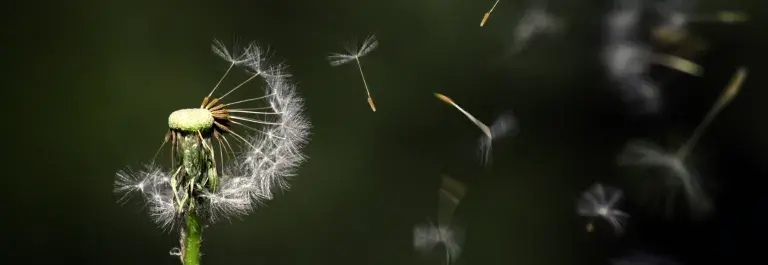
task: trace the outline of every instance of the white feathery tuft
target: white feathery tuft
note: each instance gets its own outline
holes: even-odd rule
[[[173,192],[170,183],[170,179],[171,173],[153,164],[149,164],[141,171],[124,170],[117,173],[117,178],[115,182],[114,192],[121,195],[120,202],[125,202],[132,193],[140,193],[144,199],[150,215],[155,222],[163,228],[168,228],[174,223],[176,212],[173,201]]]
[[[652,189],[644,192],[653,196],[662,201],[667,201],[666,209],[664,209],[667,215],[672,214],[677,193],[682,192],[689,205],[690,211],[697,216],[705,216],[713,210],[714,206],[712,201],[703,186],[703,178],[699,175],[695,173],[693,168],[687,166],[683,158],[676,152],[669,152],[660,146],[652,142],[644,140],[632,140],[625,147],[618,159],[618,164],[622,166],[631,166],[648,169],[652,168],[665,170],[661,174],[649,176],[644,175],[640,178],[649,182]]]
[[[445,264],[451,264],[455,263],[462,251],[461,233],[464,232],[460,228],[453,226],[442,226],[436,225],[429,221],[428,223],[415,226],[413,232],[413,240],[414,248],[424,256],[429,256],[436,247],[441,246],[445,249],[442,258]]]
[[[330,54],[327,58],[331,66],[337,66],[345,64],[363,57],[378,47],[379,43],[375,35],[371,34],[365,40],[358,49],[356,41],[348,42],[350,43],[345,44],[345,49],[348,53],[334,53]]]
[[[600,183],[594,183],[589,189],[582,193],[581,197],[577,201],[576,209],[578,214],[585,217],[596,218],[601,218],[608,222],[617,234],[623,233],[625,223],[629,216],[628,214],[618,209],[618,204],[623,197],[623,191],[617,188],[609,186],[605,186]]]
[[[247,215],[256,207],[273,198],[274,192],[290,188],[288,181],[294,175],[298,165],[307,158],[300,152],[308,139],[310,123],[303,113],[303,101],[295,92],[296,86],[287,79],[290,75],[285,71],[285,65],[269,65],[267,61],[267,53],[254,44],[247,49],[254,61],[247,64],[253,74],[261,74],[266,83],[265,92],[269,107],[276,115],[263,115],[262,120],[269,123],[262,126],[257,133],[249,135],[247,148],[238,158],[234,164],[225,165],[223,177],[218,191],[202,195],[207,199],[209,212],[211,221]]]

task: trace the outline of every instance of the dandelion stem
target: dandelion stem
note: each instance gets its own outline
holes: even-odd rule
[[[213,93],[219,86],[226,77],[233,67],[234,67],[235,63],[231,63],[227,70],[226,71],[221,77],[217,83],[214,87],[210,92],[208,96],[209,97],[211,97]],[[202,105],[201,108],[203,107]]]
[[[364,74],[362,70],[362,67],[358,58],[359,57],[355,57],[356,62],[363,81],[364,85],[368,98],[368,102],[373,112],[374,111],[375,113],[376,110],[375,105],[374,103],[367,85],[367,82],[364,76]]]
[[[183,255],[184,255],[183,265],[200,265],[200,250],[201,242],[202,228],[200,220],[194,211],[190,211],[186,216],[186,239],[184,243]]]
[[[678,150],[677,155],[680,160],[684,160],[697,143],[699,139],[707,129],[709,125],[724,108],[729,104],[739,91],[742,83],[746,77],[747,72],[746,68],[743,67],[738,69],[736,73],[725,90],[707,114],[703,121],[697,126],[692,135]]]
[[[182,265],[200,265],[200,247],[202,228],[202,221],[198,215],[199,206],[202,201],[200,194],[207,192],[216,192],[219,183],[210,133],[199,131],[180,131],[175,151],[181,159],[177,163],[178,168],[171,178],[171,185],[177,205],[177,212],[181,214],[185,223],[180,232]]]

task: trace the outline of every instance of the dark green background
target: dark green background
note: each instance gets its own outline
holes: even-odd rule
[[[631,119],[623,114],[619,100],[603,80],[599,57],[602,19],[610,1],[550,1],[551,11],[564,17],[569,25],[564,35],[551,39],[543,38],[518,57],[501,56],[511,43],[511,32],[526,5],[523,1],[502,1],[484,28],[477,25],[493,1],[445,0],[337,1],[22,1],[4,4],[2,53],[6,143],[3,194],[1,264],[178,264],[167,252],[178,243],[176,236],[154,227],[137,200],[120,207],[111,191],[115,172],[128,166],[137,167],[151,159],[166,130],[167,114],[176,109],[196,106],[227,66],[210,52],[211,39],[253,41],[267,45],[289,64],[314,126],[306,154],[311,158],[303,165],[291,189],[246,219],[216,224],[204,232],[203,264],[359,264],[423,264],[412,248],[411,228],[434,210],[439,174],[448,174],[468,183],[469,193],[457,212],[467,226],[467,240],[460,264],[599,264],[632,248],[674,256],[686,265],[713,261],[724,264],[762,257],[766,233],[765,160],[768,153],[768,127],[764,121],[766,23],[764,1],[701,1],[700,10],[738,9],[750,11],[753,21],[739,26],[710,25],[695,28],[713,47],[700,61],[708,71],[701,79],[675,74],[662,90],[670,96],[665,114],[651,119]],[[628,201],[626,209],[633,215],[626,236],[617,240],[604,231],[588,235],[584,230],[585,221],[575,214],[574,203],[580,192],[594,181],[613,183],[621,170],[614,165],[615,157],[628,137],[684,137],[698,123],[738,65],[747,65],[751,71],[742,93],[719,118],[701,142],[701,151],[709,154],[699,170],[717,183],[719,212],[710,221],[695,223],[656,221]],[[449,95],[482,120],[489,122],[504,110],[513,110],[522,125],[520,134],[497,145],[493,167],[481,169],[473,149],[480,132],[457,111],[433,98],[433,91]],[[379,112],[373,114],[366,105],[363,88],[354,66],[330,67],[324,57],[330,52],[342,51],[342,42],[376,32],[381,46],[362,61]],[[670,71],[655,69],[670,78]]]

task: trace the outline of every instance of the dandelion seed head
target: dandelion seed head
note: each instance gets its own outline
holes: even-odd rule
[[[200,108],[179,110],[169,116],[170,135],[174,144],[184,134],[176,134],[177,131],[194,132],[199,139],[190,145],[218,159],[211,162],[222,163],[200,177],[215,177],[216,184],[194,183],[174,191],[174,183],[181,181],[174,178],[176,170],[164,169],[154,164],[147,165],[145,169],[137,172],[126,170],[118,172],[115,183],[115,192],[123,196],[122,201],[131,193],[143,195],[150,217],[163,228],[173,227],[185,209],[180,207],[179,200],[193,194],[197,213],[212,222],[247,215],[266,200],[273,198],[273,192],[290,188],[288,181],[294,174],[297,168],[306,158],[301,151],[308,139],[310,123],[303,113],[303,101],[295,91],[297,87],[288,80],[289,75],[284,64],[271,64],[268,49],[262,49],[253,43],[235,52],[231,52],[220,41],[214,41],[211,51],[232,65],[206,98]],[[265,83],[264,96],[237,101],[223,101],[226,96],[241,87],[253,86],[258,82],[248,83],[257,76]],[[214,93],[234,65],[242,68],[252,76],[222,95]],[[243,107],[246,103],[261,104],[258,108]],[[186,187],[194,187],[197,191],[190,194]],[[234,153],[237,146],[240,152]]]
[[[209,110],[200,108],[194,108],[192,109],[183,109],[172,112],[168,120],[169,127],[173,129],[192,132],[210,129],[214,123],[214,119],[212,114]]]

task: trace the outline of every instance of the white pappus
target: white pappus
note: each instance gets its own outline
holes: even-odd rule
[[[585,191],[577,201],[576,209],[578,214],[585,217],[594,218],[601,218],[608,222],[612,227],[616,234],[623,234],[623,227],[626,220],[630,216],[626,213],[617,209],[617,205],[623,197],[623,192],[615,187],[605,186],[599,183],[594,183],[589,189]],[[587,231],[591,232],[594,228],[593,221],[590,221],[587,226]]]

